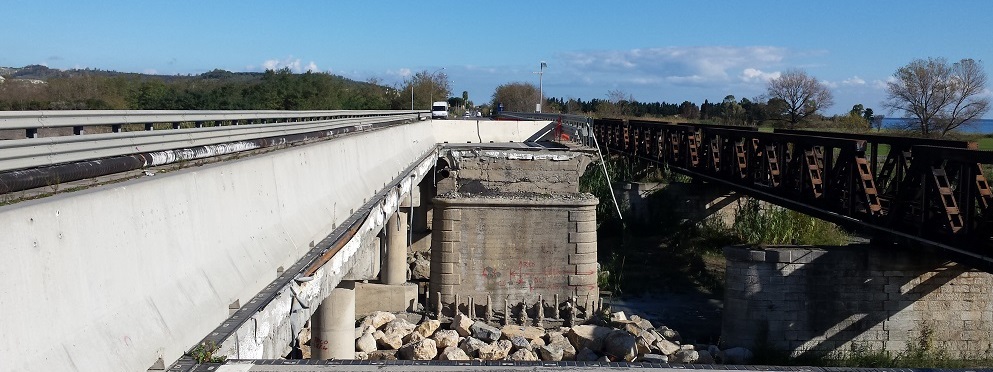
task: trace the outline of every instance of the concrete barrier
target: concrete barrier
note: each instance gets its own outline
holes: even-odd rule
[[[461,143],[517,142],[532,141],[551,138],[554,123],[550,121],[515,121],[473,120],[431,120],[435,138],[438,142]]]
[[[171,172],[106,186],[0,207],[0,249],[4,249],[0,277],[0,370],[144,371],[161,358],[167,365],[228,317],[229,307],[255,295],[275,277],[278,269],[293,264],[309,247],[312,241],[319,240],[405,168],[436,146],[430,122],[420,122],[236,160]]]

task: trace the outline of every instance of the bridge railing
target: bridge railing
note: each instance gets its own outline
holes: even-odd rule
[[[960,262],[993,271],[993,196],[986,175],[993,166],[993,152],[975,150],[972,144],[962,141],[922,139],[890,136],[778,130],[774,133],[758,132],[754,128],[598,118],[594,123],[594,133],[611,151],[647,161],[662,163],[679,172],[711,181],[719,182],[758,198],[852,228],[857,228],[884,239],[941,249],[956,256]]]
[[[498,116],[501,118],[508,118],[522,120],[546,120],[556,122],[561,122],[564,133],[568,136],[570,140],[580,143],[587,146],[594,146],[591,131],[592,118],[582,115],[578,115],[554,113],[532,113],[510,112],[501,112]]]
[[[336,111],[40,111],[0,112],[0,133],[23,133],[23,137],[0,141],[0,194],[123,171],[207,157],[366,130],[418,120],[428,115],[429,111],[360,110]],[[72,163],[96,159],[101,160],[83,167]]]

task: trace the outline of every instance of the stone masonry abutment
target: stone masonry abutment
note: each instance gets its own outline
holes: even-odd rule
[[[993,275],[973,270],[924,253],[870,245],[857,245],[842,247],[729,247],[724,250],[727,260],[726,283],[722,339],[727,346],[766,347],[796,355],[820,355],[857,349],[886,350],[892,352],[904,352],[909,345],[920,346],[922,342],[955,358],[975,358],[993,352]]]

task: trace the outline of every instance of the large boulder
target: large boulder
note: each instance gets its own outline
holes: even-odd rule
[[[509,340],[512,345],[512,350],[516,351],[521,349],[528,350],[532,350],[531,343],[526,339],[522,336],[515,336]]]
[[[663,326],[655,330],[661,335],[661,336],[667,340],[675,342],[682,341],[681,337],[678,332],[667,327]]]
[[[426,338],[421,335],[421,334],[415,331],[410,333],[405,336],[404,335],[403,342],[404,344],[408,344],[420,341]]]
[[[556,345],[546,345],[537,347],[538,354],[541,360],[546,361],[563,361],[563,356],[564,350],[560,347]]]
[[[479,349],[488,344],[483,341],[473,337],[468,337],[463,340],[459,346],[468,356],[473,357],[477,357]]]
[[[380,311],[376,311],[369,315],[363,320],[362,324],[371,326],[375,329],[378,329],[384,325],[395,320],[396,318],[395,314],[388,312]]]
[[[535,353],[530,350],[520,349],[508,356],[507,360],[518,361],[538,361],[539,359]]]
[[[477,321],[469,328],[473,336],[474,337],[487,342],[493,342],[501,339],[501,331],[481,321]]]
[[[377,350],[377,342],[372,334],[364,334],[356,340],[355,346],[357,352],[368,352]]]
[[[437,330],[432,337],[436,342],[439,349],[444,349],[450,347],[457,347],[460,338],[457,332],[453,330]]]
[[[636,338],[628,332],[619,330],[615,330],[609,334],[604,338],[602,350],[604,354],[614,357],[616,359],[622,360],[630,362],[636,357],[637,353],[636,347],[637,343]]]
[[[409,334],[415,329],[415,325],[402,318],[398,318],[385,324],[381,329],[386,335],[392,334],[396,334],[402,339]]]
[[[654,328],[652,324],[649,320],[642,318],[636,315],[632,315],[629,319],[631,321],[635,323],[639,327],[644,330],[649,330]]]
[[[397,350],[380,350],[372,351],[367,353],[368,360],[397,360]]]
[[[399,351],[401,358],[407,360],[432,360],[437,356],[438,350],[435,342],[431,339],[426,339],[403,346]]]
[[[578,350],[585,348],[595,351],[601,350],[604,338],[614,330],[613,328],[593,325],[580,325],[571,328],[567,334],[567,337],[572,345]]]
[[[411,260],[409,259],[410,272],[412,280],[430,280],[430,258],[428,255],[424,254],[415,253]]]
[[[577,352],[575,356],[575,361],[596,361],[601,357],[597,353],[590,349],[586,347],[584,347]]]
[[[415,332],[419,334],[424,338],[430,338],[440,326],[440,320],[435,320],[429,319],[424,321],[416,327]]]
[[[459,336],[464,337],[471,335],[471,326],[473,325],[473,321],[469,317],[459,311],[453,318],[452,322],[449,328],[458,332]]]
[[[398,349],[403,345],[403,341],[402,337],[398,334],[394,333],[387,334],[381,331],[376,331],[373,336],[377,343],[379,349],[384,350],[394,350]]]
[[[576,348],[572,344],[565,336],[558,332],[550,332],[548,336],[549,338],[548,346],[553,346],[561,349],[563,353],[562,360],[575,360],[576,356]]]
[[[479,358],[486,360],[501,360],[507,357],[512,347],[509,340],[500,340],[493,343],[480,347],[478,351]]]
[[[373,334],[376,330],[377,329],[372,326],[367,324],[363,324],[361,325],[355,329],[355,333],[354,335],[357,340],[360,337],[365,334]]]
[[[696,363],[700,356],[698,352],[694,350],[680,350],[674,354],[669,358],[671,363],[682,364]]]
[[[471,359],[465,352],[465,351],[457,347],[451,346],[443,349],[438,358],[439,360],[458,361],[466,361]]]
[[[680,345],[670,341],[663,339],[659,339],[654,344],[655,348],[665,355],[670,356],[681,350],[680,349]]]
[[[516,336],[521,336],[528,340],[534,340],[545,336],[546,332],[543,328],[531,326],[507,325],[501,328],[502,338],[509,340]]]
[[[725,364],[745,365],[751,363],[754,355],[749,349],[741,347],[736,347],[721,351],[717,356],[718,362]]]

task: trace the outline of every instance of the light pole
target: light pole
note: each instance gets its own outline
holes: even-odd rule
[[[414,93],[413,78],[411,78],[409,85],[411,92],[411,111],[415,110],[414,109]]]
[[[430,86],[429,102],[429,106],[432,106],[434,101],[433,102],[434,78],[435,74],[445,69],[444,67],[441,68],[431,73],[430,78],[429,78],[431,83]]]
[[[536,106],[536,113],[542,113],[543,99],[542,85],[543,75],[543,69],[547,67],[546,61],[540,61],[540,72],[532,72],[539,75],[539,94],[538,103]]]

